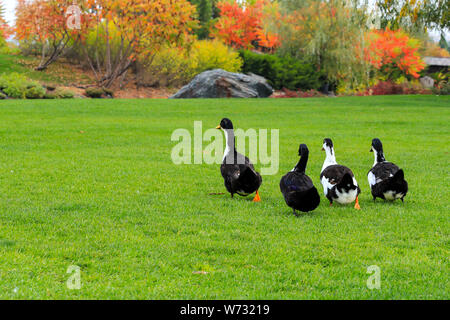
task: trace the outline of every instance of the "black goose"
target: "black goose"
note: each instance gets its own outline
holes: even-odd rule
[[[284,197],[286,204],[293,209],[294,216],[297,215],[296,210],[304,212],[310,212],[317,208],[320,202],[320,197],[317,190],[314,186],[312,180],[305,173],[309,154],[309,150],[305,144],[301,144],[299,148],[299,156],[301,156],[300,160],[292,171],[283,176],[280,182],[280,189]]]
[[[224,118],[216,129],[221,129],[225,132],[226,142],[226,148],[224,154],[223,162],[220,169],[223,177],[225,186],[228,192],[230,192],[232,198],[236,193],[242,196],[247,196],[252,193],[256,192],[256,197],[252,200],[259,203],[260,199],[258,190],[262,183],[262,177],[255,169],[253,165],[249,159],[235,150],[235,139],[233,125],[230,119]]]
[[[355,201],[355,209],[359,210],[360,209],[358,197],[360,189],[352,171],[347,167],[337,164],[333,147],[333,143],[331,139],[325,138],[323,144],[323,149],[326,153],[326,159],[323,164],[322,171],[320,176],[321,182],[324,188],[324,193],[330,202],[330,206],[335,201],[342,204],[347,204]]]
[[[370,152],[374,152],[374,156],[375,160],[372,168],[368,173],[368,179],[374,201],[378,197],[385,200],[392,200],[401,199],[402,203],[408,191],[408,183],[404,180],[404,171],[394,164],[385,160],[382,144],[380,140],[375,138],[372,142],[372,146]]]

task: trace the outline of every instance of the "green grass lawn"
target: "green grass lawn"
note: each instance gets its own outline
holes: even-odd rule
[[[424,96],[241,100],[123,100],[4,101],[0,105],[0,298],[64,299],[68,298],[109,299],[135,298],[140,299],[317,299],[412,299],[449,299],[449,185],[450,99],[446,97]],[[192,130],[194,120],[203,120],[203,128],[215,127],[224,116],[233,119],[236,128],[280,128],[280,172],[273,176],[265,176],[261,190],[262,203],[254,203],[248,198],[208,194],[225,191],[218,165],[174,165],[171,161],[171,134],[176,127]],[[361,211],[338,205],[330,208],[322,192],[319,175],[325,155],[320,151],[324,137],[333,137],[338,162],[352,168],[361,187]],[[298,160],[297,152],[300,142],[309,145],[310,157],[307,171],[322,195],[321,203],[315,212],[296,217],[285,204],[279,189],[279,180]],[[385,203],[380,200],[372,201],[366,175],[373,162],[370,146],[374,136],[383,140],[386,157],[404,169],[410,189],[405,202]],[[67,290],[67,269],[71,264],[81,267],[82,290]],[[367,266],[378,265],[381,271],[381,290],[368,290],[367,285]]]

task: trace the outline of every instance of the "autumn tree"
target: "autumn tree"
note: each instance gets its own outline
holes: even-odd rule
[[[259,49],[263,51],[272,51],[278,44],[278,36],[274,33],[267,30],[264,25],[265,19],[267,15],[266,9],[272,5],[272,2],[268,0],[258,0],[254,1],[241,1],[237,2],[231,1],[222,1],[217,4],[220,14],[220,16],[214,26],[213,34],[227,44],[236,48],[253,49],[251,48]]]
[[[49,65],[57,60],[62,55],[69,44],[75,43],[80,40],[86,30],[88,21],[84,18],[80,16],[80,25],[72,28],[68,23],[68,17],[66,17],[66,11],[75,3],[71,0],[34,0],[30,1],[22,0],[18,0],[16,11],[16,26],[15,31],[18,39],[32,41],[39,43],[41,47],[41,59],[39,64],[35,69],[40,71],[45,70]],[[81,8],[82,2],[77,3],[77,8]]]
[[[95,44],[103,41],[106,45],[104,63],[91,59],[85,46],[86,57],[97,79],[99,86],[110,87],[117,79],[124,77],[137,59],[150,62],[161,47],[165,45],[181,45],[190,39],[191,33],[197,24],[194,18],[195,8],[186,0],[87,0],[88,12],[91,16],[91,21],[95,21],[94,29],[99,30],[103,28],[105,32],[98,32],[94,43],[95,48],[100,47]],[[113,53],[112,46],[111,28],[113,25],[118,44],[117,50]]]
[[[6,38],[10,35],[11,31],[11,30],[4,18],[5,10],[3,4],[4,3],[0,0],[0,45],[4,42]]]
[[[369,62],[377,69],[387,76],[388,79],[394,79],[398,77],[398,70],[403,74],[407,76],[411,76],[415,78],[419,78],[419,72],[425,68],[425,64],[418,52],[420,45],[419,40],[412,38],[402,30],[393,31],[389,29],[384,30],[376,30],[369,32],[367,36],[369,45],[365,50],[365,59]]]

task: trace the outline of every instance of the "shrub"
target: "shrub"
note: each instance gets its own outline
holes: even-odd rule
[[[241,50],[240,54],[244,61],[243,70],[244,73],[253,73],[265,77],[272,86],[277,90],[284,88],[291,90],[301,89],[306,90],[313,89],[318,90],[321,86],[321,82],[320,80],[323,75],[320,71],[319,73],[312,64],[288,57],[280,57],[275,55],[261,54],[246,50]]]
[[[193,75],[193,74],[187,54],[187,50],[175,48],[166,47],[157,52],[153,58],[151,64],[146,64],[145,62],[141,62],[138,66],[137,73],[137,81],[138,85],[148,87],[157,87],[161,86],[166,87],[183,85],[189,81]]]
[[[0,100],[3,100],[7,98],[7,96],[2,92],[0,92]]]
[[[5,95],[6,93],[8,97],[16,99],[24,99],[26,98],[25,91],[26,93],[26,88],[22,88],[18,86],[13,86],[15,85],[11,86],[10,86],[4,89]]]
[[[3,74],[0,78],[0,87],[7,96],[11,98],[20,99],[30,98],[31,99],[42,98],[45,93],[45,89],[39,84],[26,78],[26,77],[20,74],[16,73],[12,73],[10,74]]]
[[[441,86],[433,88],[433,93],[439,95],[449,95],[450,93],[450,84],[449,82],[445,82],[447,83],[441,85]]]
[[[357,93],[357,95],[387,95],[410,94],[431,94],[431,89],[425,89],[416,81],[409,81],[411,82],[406,81],[401,83],[396,83],[388,80],[386,81],[379,81],[374,85],[364,91]]]
[[[25,77],[17,73],[13,73],[6,75],[2,75],[0,82],[0,86],[6,95],[12,98],[18,99],[22,99],[26,98],[26,92],[28,85],[28,79]]]
[[[74,93],[66,89],[63,89],[59,88],[55,90],[54,93],[56,97],[56,98],[63,99],[71,99],[75,97]]]
[[[86,89],[85,94],[87,96],[91,98],[102,98],[103,94],[104,94],[104,90],[102,88],[94,87],[95,88],[90,88]]]
[[[7,55],[16,55],[20,54],[20,50],[16,48],[12,48],[8,45],[1,47],[0,45],[0,54]]]
[[[3,90],[8,87],[8,81],[6,77],[4,76],[0,76],[0,90]]]
[[[192,46],[189,56],[189,60],[192,64],[191,67],[196,75],[197,74],[208,70],[221,69],[231,72],[240,72],[243,62],[238,52],[232,49],[218,40],[203,40],[201,41],[196,41]]]
[[[168,47],[161,49],[153,58],[151,64],[147,65],[143,62],[138,69],[138,84],[144,86],[180,86],[189,82],[193,77],[202,72],[214,69],[223,69],[230,72],[239,72],[243,63],[238,53],[221,42],[217,40],[203,40],[201,41],[195,41],[190,48],[184,49]]]
[[[108,88],[103,88],[103,91],[106,96],[106,97],[111,98],[115,97],[114,96],[114,91]]]
[[[25,93],[26,98],[29,99],[42,99],[44,96],[46,92],[44,88],[42,86],[38,85],[33,85],[35,86],[28,87]]]
[[[43,98],[46,99],[56,99],[58,98],[55,92],[46,92]]]

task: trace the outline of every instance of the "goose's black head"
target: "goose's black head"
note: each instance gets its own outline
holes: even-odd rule
[[[309,152],[309,151],[306,144],[301,144],[299,147],[299,156],[304,156],[310,153]]]
[[[375,151],[374,150],[378,152],[378,153],[383,152],[383,148],[382,143],[378,138],[376,138],[372,140],[372,147],[370,151],[371,152]]]
[[[375,152],[377,162],[384,162],[385,160],[382,143],[378,138],[376,138],[372,140],[372,146],[370,152]]]
[[[331,151],[331,155],[333,152],[333,143],[331,139],[329,138],[325,138],[323,142],[323,146],[322,151],[325,151],[326,147],[327,148]]]
[[[233,129],[233,125],[231,120],[227,118],[223,118],[220,123],[220,125],[216,128],[219,129]]]
[[[294,171],[301,173],[305,173],[309,155],[309,151],[306,145],[307,144],[301,144],[299,147],[299,156],[301,156],[301,157],[298,163],[294,169]]]

